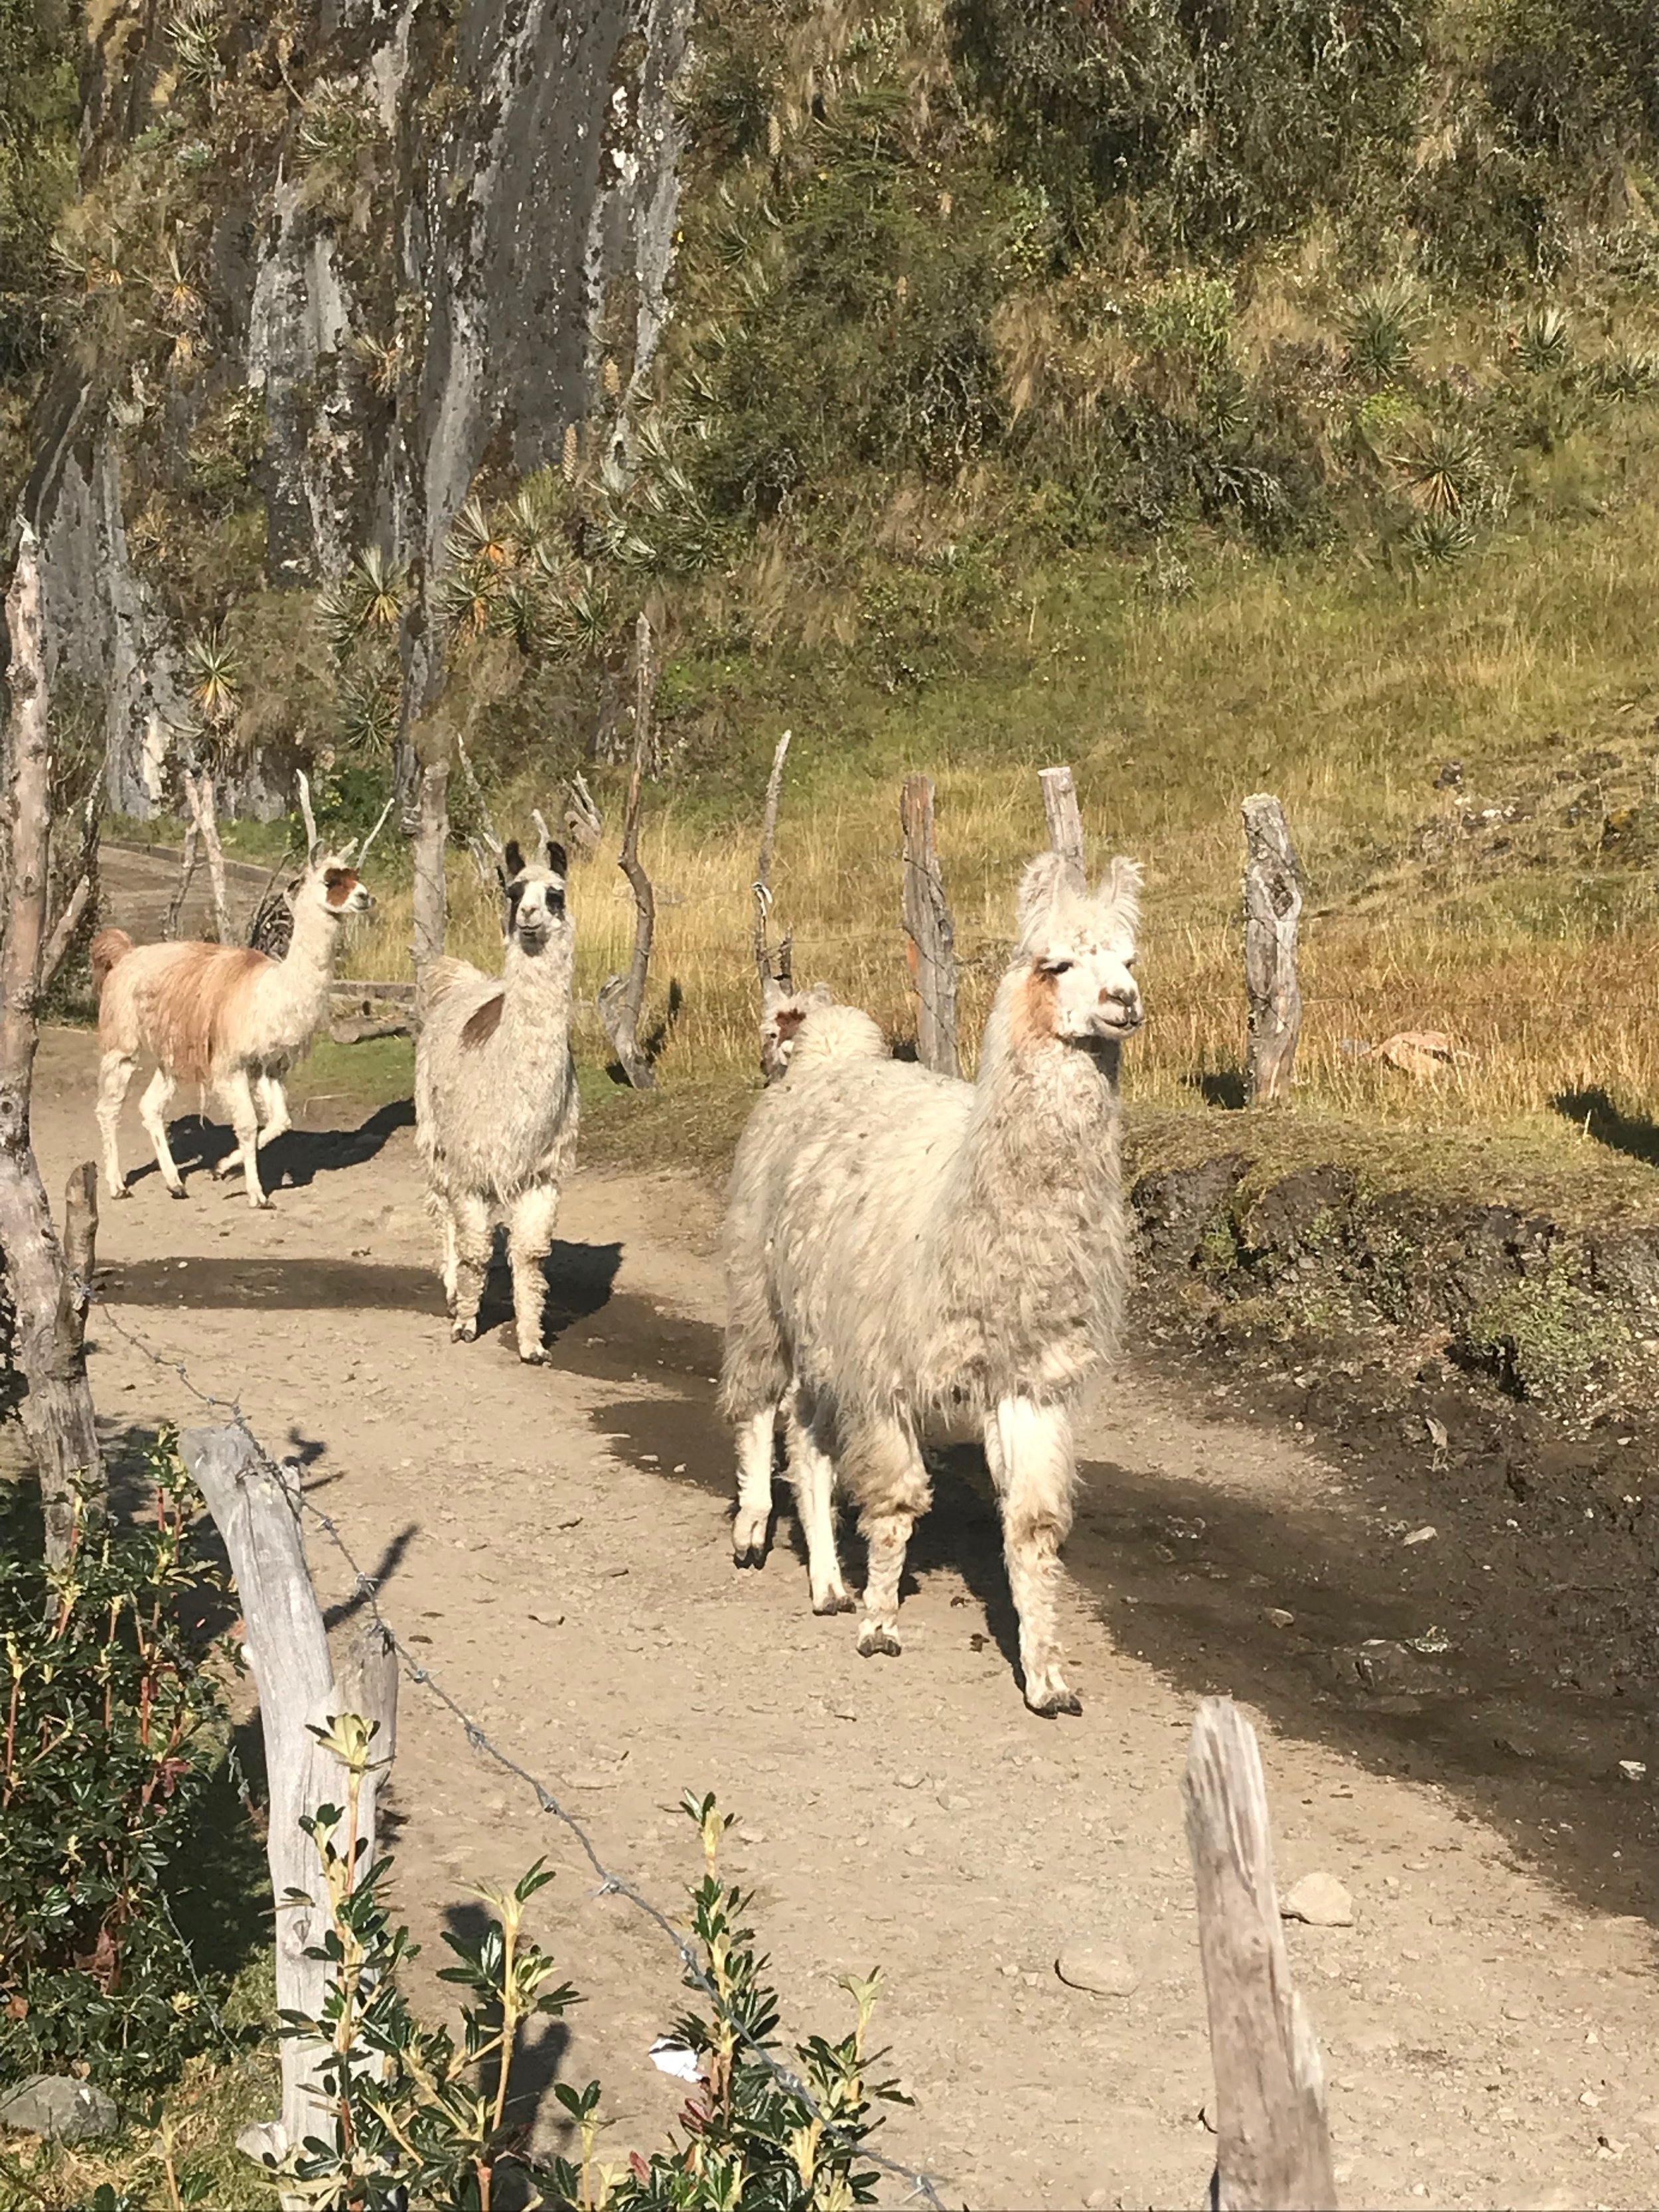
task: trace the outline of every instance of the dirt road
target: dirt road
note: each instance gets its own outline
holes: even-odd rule
[[[501,1334],[452,1346],[431,1260],[406,1109],[369,1114],[324,1097],[271,1154],[274,1213],[188,1170],[188,1202],[169,1202],[151,1170],[104,1217],[99,1254],[115,1316],[241,1406],[266,1443],[303,1459],[312,1494],[383,1577],[386,1610],[495,1739],[568,1795],[613,1862],[672,1905],[695,1868],[681,1790],[713,1789],[740,1819],[733,1845],[797,2027],[838,2027],[849,2011],[836,1977],[884,1968],[883,2030],[916,2106],[893,2119],[886,2147],[945,2178],[948,2200],[988,2207],[1194,2204],[1204,2195],[1212,2148],[1199,2114],[1211,2087],[1178,1790],[1194,1689],[1231,1690],[1258,1715],[1285,1883],[1322,1868],[1354,1893],[1352,1927],[1291,1929],[1291,1953],[1325,2050],[1344,2202],[1637,2207],[1659,2200],[1659,2072],[1652,1940],[1622,1892],[1565,1832],[1607,1797],[1566,1799],[1553,1780],[1494,1798],[1477,1760],[1444,1760],[1386,1714],[1362,1729],[1340,1698],[1285,1694],[1273,1611],[1365,1609],[1365,1563],[1392,1547],[1362,1478],[1133,1367],[1082,1431],[1089,1472],[1066,1635],[1084,1717],[1046,1723],[1024,1711],[1008,1659],[1010,1614],[982,1474],[953,1462],[915,1548],[901,1660],[860,1662],[848,1620],[813,1618],[787,1516],[763,1574],[734,1572],[727,1541],[728,1451],[711,1413],[720,1304],[708,1199],[682,1182],[578,1174],[551,1269],[552,1366],[521,1367]],[[595,1886],[566,1838],[418,1691],[405,1692],[395,1782],[400,1896],[422,1940],[476,1912],[468,1886],[513,1875],[544,1851],[560,1869],[540,1923],[588,2002],[539,2051],[540,2077],[604,2078],[617,2150],[660,2136],[678,2100],[646,2052],[678,2008],[676,1964],[660,1936]],[[92,1041],[57,1031],[43,1045],[35,1135],[51,1184],[92,1151]],[[94,1316],[94,1391],[113,1430],[200,1417],[186,1392]],[[1079,1934],[1125,1952],[1139,1977],[1127,1997],[1085,1995],[1056,1978],[1056,1952]],[[325,1596],[349,1613],[350,1579],[325,1547],[313,1552]],[[148,1158],[133,1119],[127,1161]]]

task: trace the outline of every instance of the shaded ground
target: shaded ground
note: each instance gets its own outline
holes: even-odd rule
[[[892,2123],[891,2148],[947,2175],[951,2199],[1000,2206],[1195,2203],[1209,2172],[1207,2058],[1177,1791],[1194,1693],[1231,1689],[1260,1717],[1285,1878],[1324,1867],[1356,1893],[1353,1929],[1291,1931],[1292,1955],[1328,2054],[1345,2202],[1644,2205],[1659,2195],[1659,2064],[1651,2050],[1656,1860],[1649,1784],[1621,1778],[1620,1759],[1659,1765],[1642,1698],[1540,1677],[1530,1625],[1599,1580],[1636,1616],[1648,1571],[1611,1520],[1575,1545],[1510,1529],[1485,1488],[1451,1489],[1431,1446],[1364,1428],[1328,1455],[1218,1395],[1230,1382],[1138,1365],[1082,1430],[1087,1469],[1067,1625],[1083,1720],[1045,1724],[1024,1711],[1010,1667],[1010,1614],[982,1468],[965,1452],[940,1462],[938,1507],[918,1534],[898,1662],[860,1662],[848,1621],[813,1620],[787,1516],[763,1574],[736,1575],[726,1551],[729,1453],[711,1413],[720,1305],[708,1201],[687,1182],[583,1173],[570,1188],[552,1270],[553,1366],[523,1369],[496,1331],[471,1348],[447,1341],[406,1126],[325,1098],[270,1155],[278,1211],[259,1216],[198,1171],[181,1206],[146,1177],[101,1231],[111,1316],[93,1328],[99,1407],[120,1427],[201,1410],[113,1328],[135,1328],[305,1462],[313,1493],[386,1582],[386,1607],[492,1737],[570,1796],[612,1859],[667,1904],[695,1869],[679,1791],[713,1787],[742,1818],[732,1844],[798,2027],[838,2027],[847,2011],[837,1976],[884,1966],[884,2031],[918,2106]],[[621,2146],[659,2135],[677,2102],[645,2051],[678,2008],[673,1958],[445,1717],[408,1692],[395,1780],[403,1899],[429,1945],[477,1880],[511,1876],[544,1850],[561,1869],[540,1923],[589,2000],[542,2067],[605,2080]],[[54,1033],[44,1049],[36,1133],[52,1186],[89,1146],[91,1042]],[[1142,1976],[1128,1999],[1089,1997],[1055,1979],[1056,1950],[1079,1931],[1126,1948]],[[324,1547],[313,1565],[339,1620],[352,1611],[351,1576]]]

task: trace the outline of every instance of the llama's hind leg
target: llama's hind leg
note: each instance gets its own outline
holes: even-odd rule
[[[186,1194],[170,1148],[167,1124],[167,1110],[176,1088],[175,1079],[159,1066],[141,1098],[140,1116],[152,1145],[165,1186],[173,1198],[181,1199]]]
[[[820,1615],[853,1611],[855,1604],[844,1585],[836,1545],[833,1504],[835,1470],[820,1431],[820,1423],[810,1393],[798,1389],[787,1406],[787,1420],[789,1474],[796,1495],[798,1516],[806,1547],[812,1610]]]
[[[528,1364],[544,1364],[548,1357],[543,1334],[547,1283],[543,1265],[550,1249],[560,1194],[556,1184],[538,1185],[520,1194],[512,1208],[508,1232],[508,1246],[519,1356]]]
[[[926,1468],[915,1434],[896,1419],[869,1422],[848,1439],[843,1455],[851,1489],[860,1501],[860,1526],[867,1547],[867,1567],[857,1648],[862,1656],[898,1656],[901,1648],[896,1633],[900,1586],[913,1525],[931,1503],[931,1489]]]
[[[106,1053],[101,1059],[96,1117],[101,1138],[106,1192],[111,1199],[125,1199],[131,1196],[120,1168],[118,1149],[118,1123],[125,1096],[137,1065],[133,1056],[118,1050]]]
[[[262,1149],[293,1127],[283,1083],[275,1076],[261,1076],[255,1085],[255,1098],[261,1122],[257,1147]]]
[[[257,1163],[259,1125],[251,1079],[246,1069],[238,1068],[223,1076],[218,1087],[230,1116],[237,1146],[236,1157],[242,1165],[249,1205],[256,1210],[272,1210],[272,1201],[263,1188]]]
[[[477,1316],[490,1259],[492,1238],[488,1200],[476,1193],[451,1193],[447,1239],[453,1251],[453,1285],[452,1337],[458,1341],[471,1342],[477,1336]]]
[[[1018,1396],[1000,1401],[985,1427],[985,1451],[1001,1510],[1006,1561],[1019,1628],[1020,1661],[1027,1705],[1039,1714],[1080,1713],[1082,1705],[1064,1680],[1058,1634],[1059,1550],[1071,1528],[1076,1467],[1069,1415],[1063,1407],[1042,1407]]]
[[[777,1413],[777,1405],[770,1403],[737,1422],[738,1502],[732,1536],[734,1563],[740,1567],[763,1565],[771,1521],[773,1466]]]

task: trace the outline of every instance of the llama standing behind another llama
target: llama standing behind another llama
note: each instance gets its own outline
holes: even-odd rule
[[[517,843],[509,842],[503,855],[506,951],[502,975],[494,978],[457,959],[437,960],[423,977],[424,1006],[416,1067],[416,1139],[428,1171],[429,1207],[443,1225],[443,1283],[457,1340],[475,1340],[495,1219],[507,1220],[519,1353],[527,1362],[543,1362],[544,1262],[551,1245],[561,1186],[574,1158],[579,1098],[569,1036],[575,934],[565,905],[566,852],[550,840],[544,842],[544,866],[526,866]]]
[[[805,1012],[787,1074],[756,1106],[734,1160],[725,1234],[729,1308],[721,1404],[738,1431],[739,1493],[733,1546],[739,1562],[758,1557],[767,1538],[775,1419],[785,1415],[816,1610],[849,1607],[836,1557],[830,1495],[836,1480],[856,1504],[869,1554],[860,1651],[896,1654],[899,1586],[912,1525],[932,1501],[919,1436],[930,1422],[979,1425],[1000,1506],[1028,1705],[1042,1714],[1081,1710],[1062,1676],[1057,1632],[1058,1549],[1070,1527],[1075,1477],[1070,1407],[1115,1349],[1127,1267],[1118,1146],[1118,1054],[1143,1016],[1133,973],[1139,872],[1120,859],[1092,896],[1071,890],[1058,855],[1031,862],[1020,888],[1018,945],[996,995],[973,1085],[887,1060],[843,1008]]]
[[[112,1200],[130,1196],[118,1161],[118,1129],[122,1106],[139,1057],[149,1053],[158,1064],[139,1107],[165,1186],[174,1199],[186,1194],[167,1136],[167,1109],[179,1081],[198,1083],[221,1099],[232,1121],[238,1149],[216,1176],[241,1164],[250,1206],[269,1208],[258,1170],[258,1151],[291,1127],[283,1079],[325,1020],[341,921],[374,905],[350,860],[358,841],[331,854],[313,836],[307,866],[293,896],[294,927],[288,951],[279,961],[260,951],[189,941],[136,946],[126,932],[112,927],[98,932],[90,948],[92,974],[100,993],[100,1072],[97,1118],[101,1134],[107,1194]],[[363,858],[386,816],[384,812],[363,847]]]

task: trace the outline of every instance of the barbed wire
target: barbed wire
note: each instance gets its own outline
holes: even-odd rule
[[[460,1725],[469,1746],[531,1790],[540,1813],[558,1821],[574,1840],[599,1881],[596,1896],[622,1897],[670,1941],[692,1984],[710,2003],[722,2023],[787,2093],[802,2103],[826,2136],[846,2146],[857,2157],[902,2182],[934,2212],[944,2212],[939,2178],[894,2160],[855,2140],[825,2112],[800,2076],[763,2046],[726,2004],[682,1930],[637,1885],[607,1865],[586,1826],[539,1778],[494,1742],[478,1722],[405,1644],[380,1609],[378,1579],[362,1567],[334,1519],[305,1495],[299,1461],[274,1459],[254,1432],[238,1400],[202,1389],[182,1358],[159,1349],[118,1318],[112,1304],[90,1285],[77,1279],[72,1286],[102,1317],[118,1337],[160,1370],[174,1376],[200,1406],[226,1414],[280,1484],[301,1515],[327,1535],[352,1578],[352,1596],[360,1599],[412,1684],[428,1692]]]

